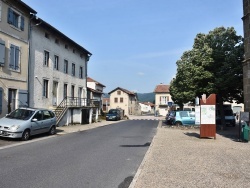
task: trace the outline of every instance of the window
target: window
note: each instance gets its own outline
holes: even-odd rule
[[[83,67],[80,67],[79,72],[79,78],[83,78]]]
[[[118,98],[114,98],[114,102],[117,103],[118,102]]]
[[[68,61],[66,60],[64,60],[64,73],[66,73],[67,75],[68,71]]]
[[[55,55],[54,58],[54,68],[55,70],[59,70],[59,56]]]
[[[20,68],[20,47],[16,46],[12,44],[10,46],[10,58],[9,67],[14,70],[19,70]]]
[[[75,53],[75,49],[73,49],[73,53]]]
[[[64,90],[63,94],[64,98],[67,97],[67,84],[64,84]]]
[[[66,43],[65,45],[65,49],[68,49],[68,45]]]
[[[168,103],[168,101],[169,97],[167,96],[160,96],[160,104],[163,105],[167,105]]]
[[[44,66],[47,66],[48,68],[49,64],[49,52],[48,51],[44,51]]]
[[[74,93],[75,87],[73,84],[71,87],[71,97],[74,97]]]
[[[119,89],[117,92],[117,95],[121,95],[121,91]]]
[[[72,63],[72,76],[75,76],[75,65],[76,64]]]
[[[23,32],[24,28],[24,17],[20,15],[20,14],[13,10],[14,9],[9,8],[8,11],[8,23],[19,29],[21,29]]]
[[[59,40],[57,39],[55,39],[55,43],[58,44],[59,44]]]
[[[43,97],[48,98],[48,83],[49,81],[44,79],[43,82]]]
[[[47,33],[45,33],[45,38],[48,38],[49,40],[49,34]]]
[[[123,97],[120,98],[120,103],[123,103]]]

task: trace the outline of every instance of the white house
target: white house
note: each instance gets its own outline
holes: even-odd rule
[[[31,20],[30,35],[30,55],[29,78],[29,106],[39,108],[49,108],[55,110],[60,125],[75,123],[91,122],[93,118],[91,117],[93,109],[93,105],[87,98],[87,66],[89,59],[92,54],[84,48],[66,36],[61,32],[43,20],[39,18]]]

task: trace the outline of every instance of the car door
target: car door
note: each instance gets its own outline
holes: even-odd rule
[[[43,110],[43,130],[41,131],[45,132],[49,132],[50,129],[52,125],[55,125],[55,121],[54,114],[48,110]]]
[[[190,114],[191,111],[181,111],[180,114],[180,116],[182,120],[182,124],[185,125],[191,125],[195,123],[195,117],[191,115],[191,112]]]
[[[31,121],[31,135],[39,134],[42,133],[43,121],[43,112],[40,110],[36,112]]]

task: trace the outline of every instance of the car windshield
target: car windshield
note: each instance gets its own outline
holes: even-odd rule
[[[117,111],[115,110],[111,110],[110,109],[109,114],[117,114]]]
[[[30,119],[30,118],[34,113],[35,111],[24,109],[18,109],[14,111],[7,115],[6,118],[15,119],[26,120]]]

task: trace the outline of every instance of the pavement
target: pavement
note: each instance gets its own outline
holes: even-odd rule
[[[195,127],[185,127],[167,126],[164,122],[164,117],[144,116],[130,116],[129,119],[159,120],[159,124],[157,128],[157,132],[153,139],[151,144],[129,187],[130,188],[144,188],[199,187],[209,188],[220,187],[243,187],[250,187],[250,146],[248,142],[243,142],[239,141],[239,127],[229,127],[224,130],[217,130],[216,139],[212,138],[200,138],[199,128]],[[59,127],[57,129],[59,135],[78,131],[82,131],[116,123],[118,121],[107,121],[103,120],[103,121],[85,125],[75,125]]]

